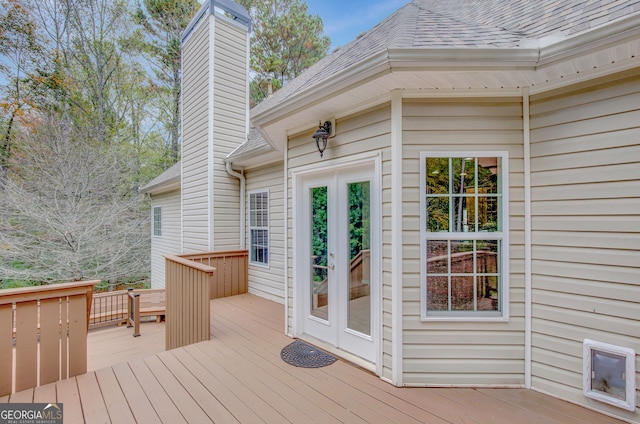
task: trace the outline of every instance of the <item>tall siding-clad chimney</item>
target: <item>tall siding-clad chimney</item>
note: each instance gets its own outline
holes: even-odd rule
[[[182,157],[181,214],[182,252],[192,252],[237,249],[241,225],[238,180],[227,173],[224,158],[246,140],[248,107],[248,62],[250,17],[244,8],[229,0],[211,0],[205,4],[183,33],[182,73]]]

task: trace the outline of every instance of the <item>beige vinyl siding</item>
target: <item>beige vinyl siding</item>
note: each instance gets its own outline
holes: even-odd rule
[[[285,290],[284,284],[284,209],[283,162],[260,168],[253,169],[245,173],[248,192],[264,190],[269,190],[269,236],[268,267],[249,263],[249,292],[280,303],[284,303]],[[247,219],[246,246],[250,248],[249,216],[247,212]],[[247,195],[247,205],[249,205],[249,196]]]
[[[403,173],[403,327],[403,378],[406,385],[424,386],[451,385],[520,385],[524,383],[524,180],[522,107],[520,99],[480,99],[424,100],[412,99],[403,101],[403,142],[404,146]],[[509,219],[510,231],[509,236],[510,274],[506,278],[509,288],[510,316],[508,322],[475,322],[471,320],[460,322],[421,321],[421,312],[420,201],[420,153],[438,151],[507,151],[509,156]]]
[[[214,30],[215,40],[214,46],[213,129],[214,138],[213,155],[213,250],[237,249],[240,244],[239,180],[229,175],[226,170],[224,160],[227,155],[246,140],[247,86],[247,31],[235,23],[221,17],[216,17]]]
[[[532,198],[532,308],[533,320],[532,383],[534,388],[638,422],[640,414],[628,412],[585,398],[582,394],[582,341],[586,338],[631,348],[640,354],[640,77],[634,76],[587,89],[577,89],[552,96],[532,98],[531,166]],[[636,358],[636,371],[640,374],[640,360]],[[640,378],[638,373],[635,384],[640,388]]]
[[[390,143],[391,115],[389,103],[358,114],[336,120],[336,137],[329,140],[328,146],[321,159],[311,136],[317,128],[310,128],[306,131],[290,137],[288,155],[288,224],[288,256],[289,278],[287,283],[289,297],[288,326],[291,330],[293,313],[293,250],[292,227],[293,223],[291,170],[296,167],[333,159],[347,157],[354,154],[378,151],[382,152],[382,276],[382,319],[383,330],[381,335],[383,347],[383,377],[391,379],[391,365],[390,360],[391,348],[391,237],[390,204],[391,200],[390,187],[391,180],[390,151]]]
[[[182,189],[181,193],[183,205],[182,224],[183,228],[184,252],[207,251],[209,247],[209,197],[208,164],[209,133],[208,129],[209,93],[209,27],[207,19],[203,19],[183,47],[182,59],[183,71],[182,79],[183,83],[182,90]]]
[[[226,17],[215,14],[202,21],[188,39],[183,51],[183,162],[182,183],[184,252],[237,249],[240,245],[239,192],[239,180],[226,172],[224,158],[246,139],[247,87],[247,30]]]
[[[153,195],[151,213],[153,213],[153,207],[162,207],[162,236],[151,236],[151,284],[152,288],[165,288],[165,264],[164,255],[180,253],[180,244],[181,240],[180,231],[180,190],[175,190],[170,192]]]

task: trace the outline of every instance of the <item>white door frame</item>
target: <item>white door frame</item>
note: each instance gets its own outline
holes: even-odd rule
[[[368,166],[373,172],[371,184],[371,273],[372,295],[371,311],[372,321],[371,335],[375,352],[375,371],[380,376],[382,371],[382,224],[382,160],[380,152],[370,152],[299,167],[292,170],[292,243],[293,283],[292,328],[292,335],[297,338],[304,335],[305,307],[304,289],[296,281],[307,281],[297,277],[309,272],[301,255],[302,247],[308,243],[308,234],[304,234],[303,220],[306,219],[304,212],[306,207],[303,201],[303,195],[304,179],[322,174],[360,166]]]

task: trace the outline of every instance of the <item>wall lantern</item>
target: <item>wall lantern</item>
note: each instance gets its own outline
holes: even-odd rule
[[[315,140],[316,145],[321,157],[323,156],[323,153],[327,146],[327,139],[331,136],[332,130],[332,123],[329,121],[325,121],[324,124],[320,121],[318,130],[312,136]]]

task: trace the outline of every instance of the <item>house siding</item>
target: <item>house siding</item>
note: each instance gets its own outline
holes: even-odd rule
[[[225,17],[215,14],[202,21],[190,36],[183,48],[183,140],[182,199],[183,252],[199,252],[203,251],[237,249],[240,245],[239,180],[227,173],[224,158],[247,138],[247,29]]]
[[[640,354],[640,199],[640,76],[634,76],[583,89],[579,87],[552,95],[534,97],[531,104],[532,255],[532,384],[534,388],[579,403],[639,422],[640,412],[625,412],[582,396],[582,342],[586,338],[631,348]],[[636,386],[640,387],[640,356],[636,356]]]
[[[333,159],[348,157],[354,154],[370,152],[381,152],[382,156],[382,247],[381,251],[382,259],[381,291],[382,303],[381,319],[383,328],[381,336],[383,348],[383,369],[382,374],[387,380],[391,378],[391,247],[391,221],[390,217],[391,187],[390,145],[391,117],[391,110],[389,102],[363,112],[336,120],[336,137],[331,139],[321,159],[311,136],[317,128],[309,128],[308,131],[291,136],[288,145],[288,205],[287,241],[288,255],[288,312],[288,331],[291,331],[293,323],[293,238],[292,171],[299,167]]]
[[[209,61],[209,20],[203,19],[183,47],[182,60],[183,75],[182,98],[182,186],[181,193],[183,206],[182,217],[183,239],[183,252],[207,251],[209,247],[209,201],[208,160],[209,138],[208,121],[209,105],[209,69],[211,65]]]
[[[213,250],[237,249],[240,245],[240,237],[239,180],[227,173],[224,158],[247,139],[247,49],[248,45],[246,29],[227,19],[216,17],[214,31],[215,40],[214,51],[213,122],[213,132],[214,136],[212,172],[213,178]]]
[[[247,192],[268,190],[269,194],[269,262],[268,267],[249,263],[249,292],[279,303],[284,303],[285,290],[284,271],[284,206],[285,208],[283,173],[283,163],[279,162],[265,167],[252,169],[245,174],[247,182]],[[247,231],[246,238],[246,246],[250,249],[251,242],[249,229]],[[247,212],[247,229],[249,228],[249,216]],[[249,197],[247,193],[246,201],[249,206]]]
[[[471,99],[433,100],[405,99],[403,103],[403,324],[403,383],[410,386],[467,385],[520,385],[524,383],[524,215],[524,178],[522,106],[521,99]],[[509,303],[510,315],[508,322],[475,322],[471,320],[462,322],[421,321],[420,192],[420,153],[438,151],[507,151],[509,156],[509,237],[510,273],[506,279],[509,286]]]
[[[152,236],[151,251],[151,288],[165,288],[165,262],[164,255],[179,253],[181,240],[180,231],[180,190],[175,190],[170,192],[159,194],[153,196],[151,213],[153,213],[153,207],[162,207],[162,236]]]

